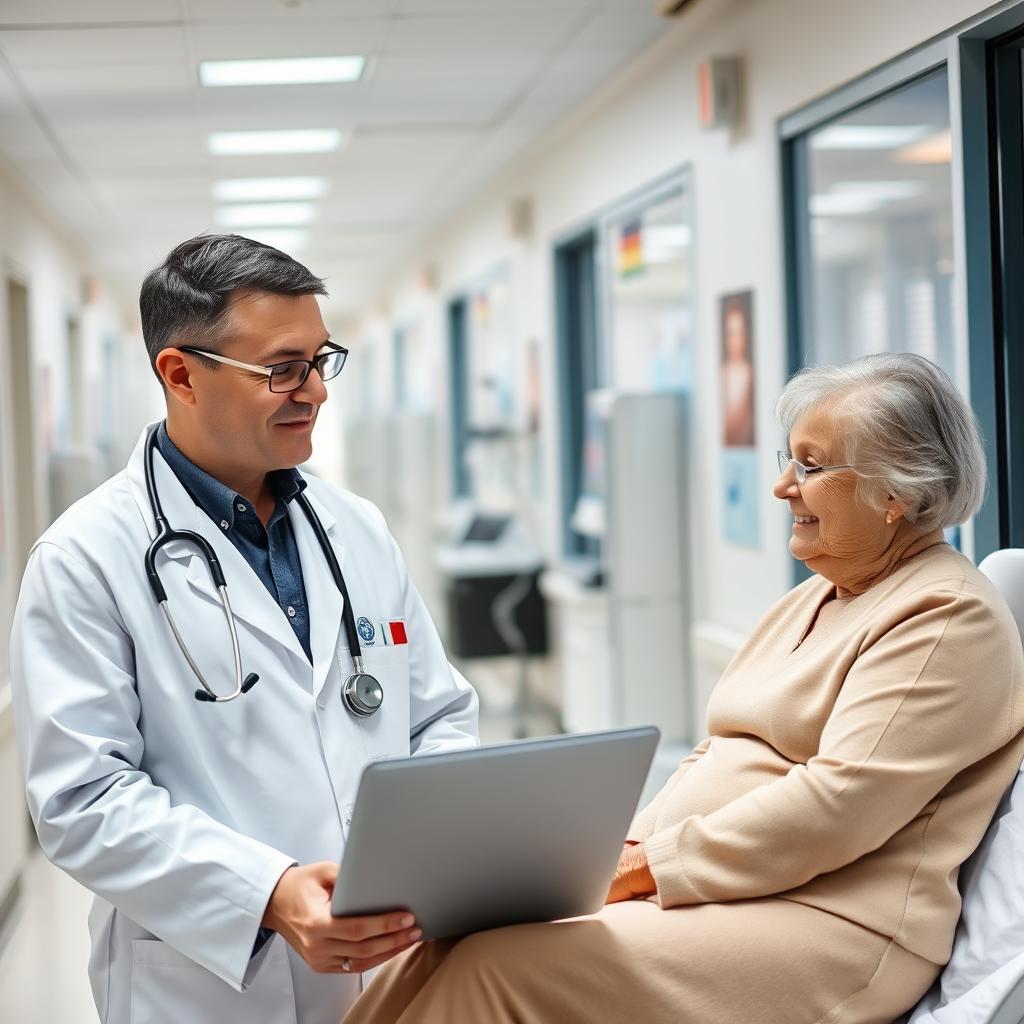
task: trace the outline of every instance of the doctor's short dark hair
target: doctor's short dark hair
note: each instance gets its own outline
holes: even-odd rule
[[[216,350],[226,331],[230,297],[233,292],[244,289],[283,295],[327,294],[324,282],[292,257],[270,246],[236,234],[204,234],[181,243],[170,252],[162,264],[147,275],[140,291],[140,308],[142,331],[152,367],[156,375],[156,358],[163,349],[181,344]],[[212,360],[204,360],[213,368],[220,365]]]

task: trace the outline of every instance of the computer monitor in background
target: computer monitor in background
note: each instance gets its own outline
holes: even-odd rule
[[[493,543],[499,540],[505,532],[510,522],[511,516],[497,515],[475,514],[463,538],[463,543]]]

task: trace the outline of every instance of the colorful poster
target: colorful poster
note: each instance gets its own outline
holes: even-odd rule
[[[723,295],[720,306],[722,433],[723,534],[727,542],[757,549],[760,545],[758,451],[756,447],[755,368],[753,317],[753,291]]]
[[[721,301],[721,389],[723,409],[723,445],[728,448],[748,448],[756,445],[755,422],[755,386],[753,318],[753,292],[747,291],[724,296]]]
[[[642,273],[645,269],[643,239],[643,225],[641,220],[636,220],[623,225],[620,230],[617,250],[617,264],[619,276],[628,277]]]

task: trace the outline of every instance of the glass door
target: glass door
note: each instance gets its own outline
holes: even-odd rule
[[[1000,425],[997,450],[1000,539],[1001,547],[1024,547],[1024,285],[1024,101],[1024,33],[990,44],[989,76],[993,110],[993,133],[989,156],[994,172],[993,206],[994,250],[998,265],[993,275],[996,388],[996,422]]]

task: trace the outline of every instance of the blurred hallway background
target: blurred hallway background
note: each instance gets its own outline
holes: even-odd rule
[[[50,521],[123,465],[145,425],[162,417],[163,400],[142,345],[137,303],[141,279],[177,242],[204,232],[234,231],[280,247],[326,279],[325,324],[352,355],[318,420],[310,471],[373,500],[385,514],[454,660],[481,692],[485,741],[654,721],[665,736],[647,793],[700,738],[710,689],[750,629],[799,576],[786,548],[788,509],[770,496],[781,438],[771,412],[785,379],[806,362],[846,360],[873,350],[913,350],[939,362],[972,399],[990,445],[992,492],[978,518],[950,538],[975,560],[997,547],[1024,543],[1022,359],[1003,331],[1017,314],[1018,254],[993,242],[1016,231],[1015,205],[989,188],[999,173],[1019,191],[1011,160],[1023,126],[1010,105],[994,116],[988,83],[1019,98],[1024,4],[960,0],[840,3],[789,0],[0,0],[0,821],[0,1018],[21,1024],[95,1022],[85,979],[87,894],[39,858],[24,807],[7,688],[8,634],[28,549]]]

